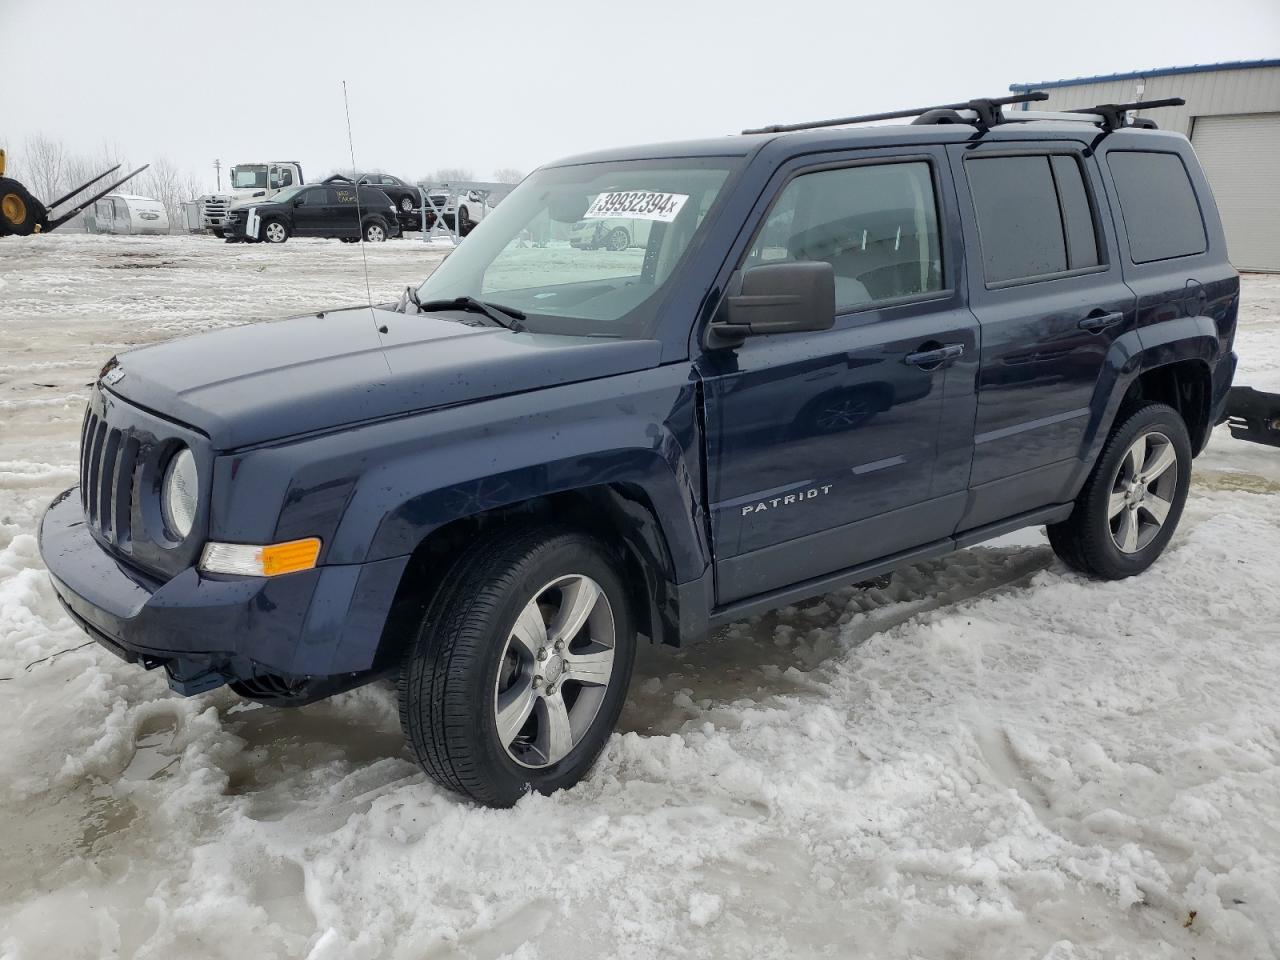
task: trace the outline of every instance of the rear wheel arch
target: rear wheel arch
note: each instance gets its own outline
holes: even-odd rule
[[[1186,425],[1194,454],[1198,454],[1206,445],[1213,426],[1210,422],[1213,375],[1209,364],[1202,359],[1191,358],[1144,369],[1130,384],[1121,403],[1118,421],[1129,412],[1145,403],[1158,402],[1166,404],[1177,411]]]

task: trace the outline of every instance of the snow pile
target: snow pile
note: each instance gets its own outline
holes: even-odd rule
[[[404,753],[390,689],[373,687],[293,712],[249,706],[225,691],[187,700],[169,696],[162,678],[123,664],[84,639],[59,611],[30,535],[43,505],[73,480],[83,389],[110,351],[187,330],[364,298],[358,249],[330,242],[238,249],[198,238],[53,237],[7,245],[0,315],[0,605],[0,759],[0,957],[9,960],[116,957],[394,958],[719,957],[1246,958],[1280,955],[1280,589],[1280,451],[1234,442],[1221,431],[1198,467],[1185,518],[1166,556],[1148,576],[1116,584],[1093,584],[1064,570],[1035,531],[900,572],[884,590],[848,591],[729,627],[710,643],[686,650],[643,650],[622,724],[587,783],[551,798],[531,796],[509,812],[478,809],[430,785]],[[1247,278],[1241,381],[1280,391],[1280,279]],[[369,249],[377,299],[387,299],[440,258],[407,240]],[[165,262],[157,268],[115,269],[133,252]]]

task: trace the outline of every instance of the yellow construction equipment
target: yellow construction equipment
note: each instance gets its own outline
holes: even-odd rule
[[[25,186],[16,180],[5,176],[5,152],[0,148],[0,236],[47,233],[64,224],[92,204],[150,166],[144,165],[84,200],[76,202],[66,210],[57,210],[90,187],[106,178],[120,168],[118,164],[47,205],[36,199]]]

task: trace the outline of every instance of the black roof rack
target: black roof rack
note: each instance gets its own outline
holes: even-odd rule
[[[778,133],[896,119],[904,119],[938,111],[973,111],[977,116],[978,125],[984,127],[993,126],[1001,122],[1003,117],[1001,107],[1010,104],[1048,100],[1048,95],[1038,91],[999,98],[981,98],[962,102],[937,105],[898,111],[788,124],[777,124],[755,129],[743,130],[742,134]],[[954,118],[948,122],[957,122]]]
[[[1128,113],[1135,110],[1184,105],[1186,100],[1179,97],[1119,104],[1105,104],[1059,112],[1022,110],[1007,114],[1001,108],[1012,104],[1045,101],[1049,94],[1037,91],[1000,98],[980,98],[962,102],[913,109],[790,124],[778,124],[755,129],[743,130],[743,134],[780,133],[914,117],[913,124],[970,124],[976,126],[980,134],[995,126],[1007,123],[1064,120],[1084,122],[1099,125],[1105,134],[1124,127],[1155,129],[1157,124],[1146,118],[1128,119]]]
[[[1127,119],[1128,111],[1185,105],[1185,98],[1173,97],[1158,100],[1138,101],[1121,104],[1102,104],[1087,108],[1076,108],[1065,112],[1075,114],[1096,115],[1099,119],[1090,122],[1098,122],[1105,131],[1109,132],[1128,126],[1149,129],[1156,129],[1155,122],[1144,118]]]

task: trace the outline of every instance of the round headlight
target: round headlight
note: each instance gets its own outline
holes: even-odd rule
[[[190,450],[184,446],[170,461],[166,470],[162,490],[162,505],[165,524],[170,534],[176,539],[186,539],[193,527],[198,499],[198,477],[195,459]]]

